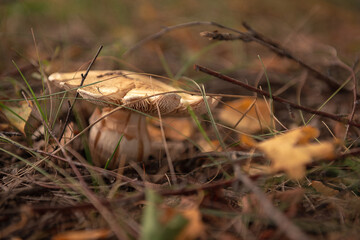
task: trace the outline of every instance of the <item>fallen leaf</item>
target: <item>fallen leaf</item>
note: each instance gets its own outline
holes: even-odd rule
[[[58,234],[53,237],[52,240],[88,240],[103,239],[107,238],[111,235],[111,231],[107,229],[93,229],[91,230],[69,231]]]
[[[6,130],[10,129],[10,125],[6,123],[0,123],[0,131],[8,131]]]
[[[161,218],[161,222],[165,223],[170,221],[178,215],[180,215],[185,218],[188,222],[186,225],[177,236],[175,240],[197,239],[205,234],[205,227],[202,220],[202,216],[199,210],[198,203],[199,199],[190,197],[182,197],[179,203],[174,207],[163,206],[165,211]]]
[[[346,127],[344,123],[339,122],[335,122],[333,128],[333,132],[336,138],[340,139],[344,139],[346,131]]]
[[[287,216],[291,218],[296,216],[300,204],[304,196],[305,191],[301,188],[297,188],[281,192],[276,191],[273,193],[266,195],[270,200],[278,205],[278,206]],[[239,199],[239,204],[242,208],[243,213],[252,213],[256,212],[259,216],[264,217],[266,216],[263,206],[262,201],[257,198],[254,194],[248,194]]]
[[[194,208],[187,209],[180,212],[189,222],[186,226],[177,237],[176,239],[179,240],[193,239],[197,239],[201,236],[203,236],[205,232],[205,228],[203,223],[202,220],[202,216],[198,208],[194,206]]]
[[[254,133],[271,128],[272,122],[269,104],[265,100],[261,99],[256,99],[251,97],[247,97],[229,102],[219,111],[219,118],[223,123],[240,131],[249,134]]]
[[[299,179],[305,175],[305,165],[317,160],[326,159],[332,159],[335,155],[335,142],[309,143],[310,140],[316,138],[319,134],[318,130],[310,126],[306,126],[288,132],[282,135],[279,135],[262,142],[257,145],[258,149],[265,153],[268,158],[272,161],[271,169],[275,172],[283,170],[292,178]]]
[[[31,218],[32,214],[33,214],[31,208],[28,206],[24,205],[20,207],[20,213],[21,213],[19,221],[13,222],[9,225],[0,229],[0,238],[3,239],[14,239],[9,236],[14,234],[13,233],[22,229],[26,226]]]
[[[19,102],[18,106],[6,106],[2,104],[0,108],[1,112],[5,115],[11,125],[12,125],[25,135],[25,129],[26,123],[30,116],[32,109],[26,101],[21,101],[23,102]]]
[[[272,172],[269,166],[266,166],[254,163],[252,163],[248,165],[245,165],[243,170],[245,171],[248,176],[266,175]]]
[[[197,144],[201,147],[201,151],[204,152],[211,152],[215,151],[220,152],[222,151],[222,149],[218,140],[212,140],[208,141],[203,138],[199,140],[198,139]]]
[[[312,181],[311,184],[312,187],[318,192],[326,196],[333,197],[331,196],[336,196],[339,192],[339,191],[326,186],[321,182],[319,181]]]
[[[239,135],[240,141],[242,146],[246,148],[253,148],[257,146],[257,142],[252,138],[246,135],[242,134]]]
[[[151,190],[148,190],[146,194],[147,198],[147,204],[144,210],[143,219],[143,230],[140,239],[146,240],[149,239],[157,239],[162,240],[169,239],[184,240],[197,239],[204,236],[205,232],[205,227],[202,221],[202,216],[198,207],[202,197],[183,197],[178,201],[167,201],[167,203],[163,202],[161,198],[157,194]],[[168,204],[171,203],[171,208]]]
[[[275,192],[274,197],[274,199],[279,200],[281,204],[284,211],[285,210],[286,215],[291,218],[296,216],[298,211],[299,205],[304,197],[305,191],[303,188],[295,188],[293,189],[281,192]]]

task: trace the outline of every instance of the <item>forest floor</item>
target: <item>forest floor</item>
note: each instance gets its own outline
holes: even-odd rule
[[[356,1],[317,1],[277,2],[227,0],[223,1],[123,1],[59,1],[28,0],[24,1],[2,1],[0,5],[0,239],[269,239],[360,239],[360,106],[359,102],[360,40],[360,4]],[[177,118],[147,116],[146,122],[151,141],[151,155],[143,162],[126,161],[126,156],[119,160],[121,166],[111,169],[92,165],[95,148],[89,147],[89,119],[96,106],[80,97],[74,102],[74,91],[65,92],[49,83],[48,78],[52,73],[85,71],[90,66],[92,70],[127,70],[157,76],[161,81],[209,101],[217,101],[216,108],[205,105],[205,114],[196,114],[190,108],[188,116]],[[121,146],[124,135],[117,134]],[[59,142],[62,129],[66,132]],[[94,57],[101,45],[100,54]]]

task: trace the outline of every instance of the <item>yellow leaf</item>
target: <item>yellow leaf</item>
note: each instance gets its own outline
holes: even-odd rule
[[[219,115],[219,119],[227,125],[245,133],[250,133],[248,134],[259,132],[259,131],[268,129],[271,125],[272,120],[271,122],[270,106],[265,100],[252,98],[253,97],[248,97],[229,102],[220,110]]]
[[[87,230],[73,231],[69,231],[58,234],[51,239],[53,240],[89,240],[102,239],[106,239],[111,235],[111,231],[107,229],[94,229],[92,230]]]
[[[250,148],[256,147],[257,143],[254,139],[246,135],[242,134],[239,135],[239,136],[241,144],[245,147]]]
[[[199,209],[199,204],[202,200],[202,196],[199,197],[182,197],[179,204],[175,207],[167,207],[169,206],[164,207],[164,213],[161,219],[161,222],[165,223],[171,220],[175,215],[179,214],[188,220],[187,225],[183,228],[179,234],[175,239],[178,240],[187,240],[203,238],[205,234],[205,226],[202,220],[202,215]]]
[[[305,165],[310,163],[313,161],[323,159],[332,159],[335,155],[335,142],[309,143],[308,142],[319,134],[318,130],[309,126],[299,128],[288,132],[282,135],[279,135],[258,144],[258,148],[272,161],[271,169],[275,172],[282,170],[286,172],[291,178],[298,179],[302,178],[305,174]]]
[[[318,192],[326,196],[334,196],[338,194],[339,192],[339,191],[326,186],[321,182],[319,181],[312,181],[311,184],[312,187]]]
[[[258,164],[253,163],[247,166],[243,166],[248,168],[244,169],[244,171],[250,176],[262,175],[266,175],[272,172],[269,166],[266,166]]]
[[[189,221],[187,225],[186,226],[176,238],[176,240],[198,239],[200,237],[204,235],[205,229],[204,225],[202,221],[202,217],[200,212],[198,208],[190,208],[192,209],[188,209],[181,211],[182,215]]]
[[[11,125],[18,129],[21,133],[25,134],[25,128],[26,122],[28,119],[31,113],[32,109],[28,104],[27,102],[23,101],[21,102],[20,102],[18,106],[14,106],[12,107],[8,106],[3,108],[1,108],[1,112],[5,115]]]
[[[201,148],[201,151],[204,152],[211,152],[215,151],[220,152],[223,150],[220,145],[220,142],[217,140],[210,140],[210,142],[204,139],[200,139],[197,143]]]

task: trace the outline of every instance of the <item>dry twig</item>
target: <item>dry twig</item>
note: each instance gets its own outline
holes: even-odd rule
[[[269,49],[281,57],[285,57],[297,63],[301,66],[309,71],[309,73],[326,84],[333,89],[338,89],[341,85],[335,79],[320,72],[311,66],[304,62],[299,58],[279,44],[272,40],[257,32],[253,29],[246,23],[243,23],[243,25],[249,32],[242,32],[237,30],[226,28],[227,29],[233,31],[237,33],[236,35],[229,33],[219,33],[218,31],[208,32],[204,32],[200,33],[201,36],[209,38],[211,40],[223,40],[227,41],[240,40],[246,42],[255,42]],[[347,89],[343,90],[351,91]]]
[[[278,102],[285,104],[292,107],[296,109],[298,109],[320,116],[340,122],[354,126],[358,128],[360,128],[360,123],[355,122],[355,121],[345,118],[329,113],[321,111],[318,111],[307,107],[301,106],[299,105],[282,98],[276,96],[272,96],[272,99]],[[250,91],[255,92],[264,96],[269,97],[271,95],[267,92],[251,86],[242,82],[238,80],[222,74],[218,72],[212,70],[208,68],[203,67],[203,66],[196,65],[194,66],[197,71],[200,71],[218,78],[234,84],[242,87]]]
[[[218,31],[210,32],[205,32],[201,33],[202,36],[210,38],[216,40],[241,40],[245,42],[255,42],[263,46],[268,48],[280,56],[285,57],[297,63],[309,71],[309,73],[326,84],[333,89],[338,89],[341,85],[335,79],[320,72],[311,66],[307,64],[279,44],[252,29],[247,23],[243,23],[243,25],[249,32],[243,32],[220,24],[215,22],[201,21],[194,21],[166,27],[159,31],[145,38],[137,43],[132,47],[127,50],[123,55],[123,57],[127,56],[134,51],[147,42],[152,41],[158,39],[167,33],[176,30],[184,28],[203,25],[214,26],[219,28],[228,30],[232,32],[236,33],[236,35],[229,33],[219,33]],[[351,90],[345,88],[344,90],[350,92]],[[360,94],[357,94],[358,99]]]
[[[61,133],[59,137],[59,142],[60,142],[65,132],[67,126],[69,122],[73,107],[76,101],[79,96],[79,93],[77,92],[74,100],[72,104],[69,103],[69,107],[64,125],[64,126]],[[81,74],[82,78],[81,82],[79,87],[81,87],[83,84],[92,66],[96,60],[96,59],[100,53],[103,47],[104,46],[100,46],[96,54],[89,65],[85,73],[86,74]]]

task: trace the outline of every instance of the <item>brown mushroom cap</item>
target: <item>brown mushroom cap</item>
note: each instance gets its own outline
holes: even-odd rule
[[[118,70],[108,70],[106,71],[90,71],[82,87],[77,89],[78,93],[85,99],[90,100],[99,105],[109,106],[114,107],[114,104],[119,104],[148,114],[157,115],[157,109],[159,106],[160,114],[165,115],[182,116],[188,114],[187,107],[190,106],[197,113],[201,114],[206,112],[206,107],[202,96],[195,96],[185,93],[173,93],[176,91],[184,91],[181,89],[172,87],[158,80],[151,76],[144,75],[128,71]],[[83,72],[74,72],[70,73],[55,73],[49,76],[49,80],[59,86],[66,89],[73,89],[79,86],[81,82]],[[217,99],[206,97],[211,108],[217,105]]]

